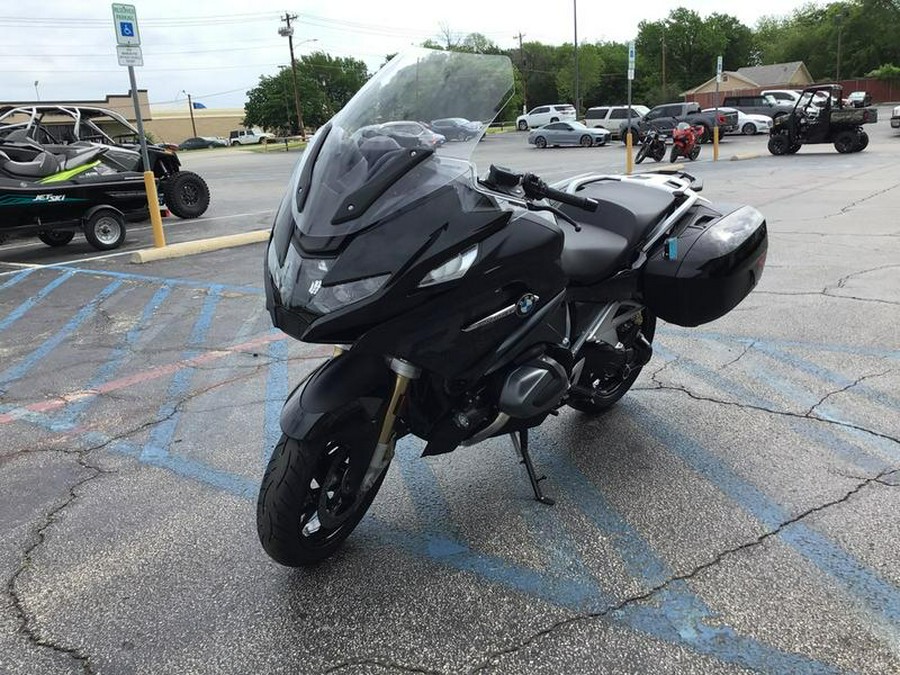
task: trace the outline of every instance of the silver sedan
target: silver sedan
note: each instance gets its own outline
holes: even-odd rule
[[[544,148],[548,146],[569,145],[579,145],[583,147],[600,146],[606,145],[611,135],[608,130],[600,128],[590,128],[578,122],[555,122],[534,130],[529,134],[528,142],[539,148]]]

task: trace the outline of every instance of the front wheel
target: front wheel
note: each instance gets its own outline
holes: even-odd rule
[[[678,157],[678,149],[676,145],[673,145],[670,152],[670,163],[674,163]]]
[[[331,556],[351,533],[371,505],[386,475],[387,466],[367,492],[362,492],[360,485],[369,463],[375,441],[372,429],[362,428],[362,421],[335,418],[316,429],[316,440],[298,440],[282,435],[269,462],[260,487],[257,504],[257,532],[263,548],[276,561],[284,565],[295,567],[315,564]]]
[[[692,161],[696,160],[700,153],[700,145],[695,145],[688,154],[688,158]]]
[[[591,147],[593,143],[591,137],[587,135],[583,135],[580,139],[580,145],[583,147]]]
[[[777,156],[788,154],[791,145],[789,139],[784,135],[780,134],[776,135],[770,136],[767,147],[771,154]]]
[[[541,148],[546,148],[547,144],[546,140],[543,136],[539,136],[535,139],[535,143],[536,147]]]
[[[526,121],[525,120],[521,120],[517,123],[517,127],[519,131],[527,131],[528,129],[528,125]]]
[[[642,163],[647,156],[648,152],[648,145],[643,145],[639,150],[635,158],[636,165]]]
[[[567,404],[580,411],[591,414],[599,414],[611,408],[632,386],[652,354],[651,344],[655,333],[656,316],[645,307],[637,316],[618,327],[617,336],[625,349],[625,362],[622,363],[611,356],[610,349],[600,344],[589,344],[579,354],[585,358],[585,363],[577,383],[582,391],[589,390],[591,395],[580,394],[572,396]]]
[[[742,135],[756,135],[757,131],[756,125],[750,122],[748,122],[743,125],[742,130]]]

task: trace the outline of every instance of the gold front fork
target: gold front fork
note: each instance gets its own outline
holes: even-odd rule
[[[411,380],[419,376],[420,370],[411,364],[400,359],[392,359],[391,368],[396,374],[393,393],[385,413],[377,445],[362,484],[363,491],[370,489],[378,477],[393,458],[395,441],[394,428],[397,416],[402,407],[407,389]]]

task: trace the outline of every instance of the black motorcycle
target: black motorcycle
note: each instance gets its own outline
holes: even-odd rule
[[[530,458],[527,432],[566,405],[592,415],[606,410],[628,391],[651,356],[657,317],[682,326],[695,326],[725,315],[751,291],[762,274],[767,244],[765,221],[752,207],[718,208],[697,194],[689,174],[624,176],[586,175],[550,186],[536,176],[495,166],[479,181],[470,160],[478,138],[434,148],[384,122],[459,117],[489,123],[509,98],[513,85],[513,69],[507,57],[418,50],[391,60],[313,139],[297,167],[275,220],[264,264],[267,305],[276,326],[301,341],[336,345],[334,354],[291,393],[279,420],[283,432],[262,480],[257,507],[258,534],[265,550],[279,563],[295,566],[316,563],[332,554],[360,521],[382,485],[398,439],[411,433],[427,442],[423,455],[435,455],[508,433],[522,458],[536,499],[547,504]]]
[[[651,128],[645,133],[643,142],[635,158],[635,162],[640,165],[648,156],[658,162],[664,158],[666,151],[666,146],[665,139],[657,129]]]

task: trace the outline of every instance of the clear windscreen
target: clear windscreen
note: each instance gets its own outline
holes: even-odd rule
[[[382,68],[319,133],[326,137],[313,140],[302,162],[312,162],[311,167],[299,166],[292,183],[294,220],[301,232],[323,236],[341,236],[367,226],[390,211],[396,210],[455,180],[473,174],[470,158],[487,128],[513,94],[513,72],[510,60],[504,56],[469,54],[419,49],[398,55]]]

